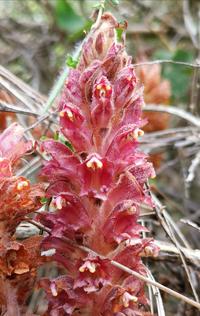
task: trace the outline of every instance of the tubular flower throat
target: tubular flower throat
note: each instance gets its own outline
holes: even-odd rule
[[[82,245],[86,246],[98,253],[121,263],[136,271],[145,275],[146,271],[140,256],[157,256],[158,250],[151,238],[141,238],[141,232],[148,230],[137,222],[141,203],[152,206],[150,195],[145,186],[147,179],[155,176],[152,164],[147,161],[146,155],[138,151],[138,140],[143,134],[142,127],[144,123],[141,110],[143,103],[143,88],[138,81],[130,58],[126,53],[124,44],[116,41],[115,29],[119,26],[114,17],[106,12],[102,17],[98,27],[92,29],[83,45],[81,56],[76,69],[72,69],[65,84],[59,105],[60,121],[60,131],[72,146],[68,147],[63,143],[53,140],[47,140],[42,143],[42,150],[48,154],[50,159],[45,163],[42,174],[48,181],[47,198],[52,198],[52,207],[54,211],[40,214],[37,219],[52,231],[50,236],[45,238],[43,244],[43,250],[55,249],[52,259],[58,262],[62,267],[66,268],[66,275],[51,280],[45,279],[40,282],[45,289],[50,304],[46,315],[70,315],[111,316],[146,315],[148,308],[143,283],[111,265],[109,260],[104,260],[92,254],[87,254],[67,244],[62,237],[67,237]]]

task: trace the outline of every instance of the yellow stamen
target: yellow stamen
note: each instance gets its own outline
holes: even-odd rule
[[[103,167],[103,163],[97,158],[96,157],[92,157],[86,164],[86,165],[88,168],[92,168],[93,170],[100,169]]]
[[[141,136],[145,135],[144,134],[144,131],[140,129],[138,131],[138,135]]]
[[[64,117],[65,113],[65,111],[61,111],[59,114],[60,117]]]
[[[144,131],[140,129],[136,128],[134,131],[130,132],[127,136],[127,140],[137,140],[139,136],[143,136],[144,135]]]
[[[72,122],[74,119],[74,117],[72,111],[69,109],[66,110],[66,112],[68,117]]]
[[[92,273],[94,273],[96,271],[96,267],[95,263],[90,263],[88,267],[89,271]]]
[[[106,90],[109,91],[111,90],[111,86],[110,85],[106,85]]]
[[[85,270],[85,267],[83,266],[82,265],[79,269],[79,270],[82,274]]]
[[[137,297],[132,295],[127,292],[126,291],[123,295],[122,299],[123,305],[123,306],[127,308],[128,306],[129,308],[129,302],[131,301],[135,303],[139,300],[138,299]]]
[[[29,186],[29,182],[27,181],[20,181],[17,185],[17,190],[21,191],[22,189]]]
[[[97,90],[101,90],[102,86],[101,84],[98,84],[96,87]]]
[[[127,213],[130,214],[130,215],[135,213],[136,211],[136,207],[134,206],[132,206],[127,209]]]
[[[79,269],[80,272],[82,273],[86,271],[87,270],[89,270],[90,273],[95,273],[96,269],[96,264],[92,262],[86,262],[88,263],[84,263]]]

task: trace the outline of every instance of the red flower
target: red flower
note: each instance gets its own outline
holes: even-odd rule
[[[55,213],[43,213],[37,216],[48,228],[49,226],[52,230],[52,234],[57,237],[64,236],[74,238],[77,232],[80,234],[86,231],[89,227],[91,223],[91,219],[90,219],[86,209],[79,198],[75,195],[71,193],[63,193],[54,197],[53,202],[54,205],[58,211],[54,214]]]

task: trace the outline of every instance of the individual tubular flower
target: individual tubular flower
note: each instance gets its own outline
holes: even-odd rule
[[[34,236],[22,241],[17,241],[14,235],[16,228],[24,219],[25,215],[35,211],[41,206],[40,199],[44,194],[42,186],[38,185],[31,185],[28,179],[21,176],[16,176],[12,173],[19,159],[32,148],[32,143],[23,141],[23,135],[24,131],[22,127],[16,124],[12,124],[9,128],[4,131],[0,136],[0,213],[0,284],[1,288],[0,303],[0,311],[10,315],[28,315],[25,303],[27,298],[30,293],[35,281],[36,269],[42,262],[39,248],[41,241],[41,236]]]
[[[102,16],[98,27],[92,30],[84,45],[77,68],[70,71],[59,105],[60,119],[60,131],[71,144],[70,148],[63,143],[52,140],[45,141],[40,145],[49,157],[44,166],[42,174],[49,183],[46,194],[47,198],[52,198],[50,206],[51,212],[40,214],[38,218],[51,231],[51,235],[44,240],[43,249],[55,248],[52,259],[67,270],[67,274],[60,279],[44,280],[43,284],[49,300],[48,315],[84,315],[99,316],[146,315],[147,301],[144,290],[144,284],[111,265],[109,259],[113,259],[142,274],[147,273],[140,257],[151,255],[156,255],[158,251],[151,238],[141,238],[141,232],[148,230],[144,227],[138,224],[141,203],[152,206],[152,202],[148,191],[145,186],[147,179],[155,176],[152,164],[147,161],[147,157],[138,150],[139,137],[143,136],[143,129],[144,121],[142,117],[143,93],[143,88],[138,82],[130,57],[126,54],[124,45],[116,42],[114,27],[118,27],[117,21],[108,13]],[[92,252],[88,255],[64,241],[66,237],[81,245],[85,245],[100,255],[96,257]],[[88,303],[83,306],[79,299],[87,299]],[[109,260],[101,259],[101,255],[106,256]],[[70,291],[68,286],[70,282]]]
[[[105,199],[103,198],[106,197],[107,189],[111,186],[113,173],[113,164],[105,158],[100,157],[99,155],[95,153],[96,154],[90,154],[87,158],[80,166],[78,174],[79,174],[81,179],[83,180],[82,185],[81,191],[81,195],[88,194],[90,193],[97,198]]]
[[[108,260],[102,260],[97,257],[93,257],[90,255],[83,259],[83,260],[79,266],[79,274],[74,284],[74,288],[81,288],[87,293],[97,292],[104,286],[110,283],[109,280],[110,278],[108,264]]]
[[[103,76],[97,82],[94,87],[92,101],[91,107],[92,106],[91,116],[92,124],[98,126],[99,130],[101,128],[106,128],[109,124],[110,120],[112,116],[113,109],[112,94],[112,87],[110,83],[107,78]]]
[[[141,312],[141,310],[137,308],[138,303],[143,304],[147,304],[147,300],[143,289],[142,282],[139,280],[137,280],[132,277],[128,277],[124,283],[120,286],[116,286],[112,288],[112,289],[107,296],[104,303],[105,303],[103,307],[103,315],[108,316],[117,315],[115,316],[129,315],[146,316],[150,316],[151,314],[147,312]]]
[[[87,313],[87,303],[90,303],[86,293],[84,293],[79,289],[74,289],[74,281],[72,277],[66,276],[61,276],[51,280],[46,279],[42,279],[39,284],[45,289],[49,303],[49,306],[45,316],[49,316],[50,314],[55,315],[71,315],[75,311],[74,315],[79,316],[79,309],[85,310]]]

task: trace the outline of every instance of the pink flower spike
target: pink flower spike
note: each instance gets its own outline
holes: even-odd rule
[[[144,282],[137,280],[121,270],[111,265],[110,258],[141,274],[146,275],[146,270],[141,257],[156,256],[159,250],[151,238],[143,238],[141,232],[149,233],[148,229],[138,223],[141,205],[153,206],[150,193],[145,184],[149,178],[153,178],[155,174],[151,163],[147,161],[147,156],[138,150],[140,139],[144,133],[142,129],[146,121],[142,118],[143,96],[143,87],[137,79],[131,57],[126,54],[125,43],[117,43],[116,30],[120,26],[110,13],[105,13],[98,20],[84,42],[76,69],[71,70],[65,84],[59,105],[60,131],[65,137],[68,143],[62,144],[58,141],[44,141],[43,148],[50,158],[45,164],[42,172],[49,184],[45,196],[51,199],[50,212],[38,214],[38,219],[50,229],[51,235],[45,238],[43,245],[44,249],[53,248],[57,251],[52,258],[63,268],[62,272],[66,274],[62,280],[45,281],[43,285],[49,300],[48,315],[79,315],[126,316],[145,315],[147,308],[147,302]],[[63,237],[71,239],[83,248],[79,248],[67,245]],[[86,257],[84,246],[92,250]],[[101,256],[109,259],[103,260]]]

